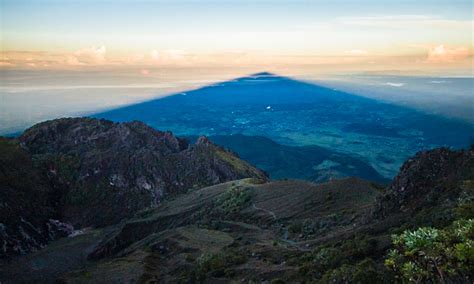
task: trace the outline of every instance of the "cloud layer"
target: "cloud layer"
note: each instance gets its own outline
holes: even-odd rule
[[[442,44],[433,47],[428,50],[428,55],[426,61],[430,63],[451,63],[464,60],[472,56],[472,54],[467,47],[448,47]]]
[[[147,52],[128,54],[121,53],[117,50],[111,50],[104,45],[82,48],[72,52],[64,53],[29,51],[6,51],[1,53],[0,60],[0,69],[7,69],[17,68],[22,69],[74,69],[140,66],[139,72],[145,76],[150,75],[150,68],[159,67],[199,67],[226,66],[237,67],[270,66],[281,67],[288,66],[308,66],[317,65],[321,66],[362,67],[373,66],[370,68],[415,68],[463,67],[468,68],[472,63],[472,48],[464,46],[450,46],[443,44],[429,46],[425,45],[411,45],[413,52],[408,55],[382,55],[362,49],[356,48],[350,49],[340,54],[328,55],[306,54],[273,54],[262,52],[247,52],[238,50],[225,52],[194,53],[179,49],[152,49]]]

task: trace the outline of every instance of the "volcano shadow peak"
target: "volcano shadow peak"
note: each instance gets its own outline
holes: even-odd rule
[[[210,136],[242,134],[249,136],[263,136],[271,139],[280,144],[290,146],[309,146],[314,145],[350,155],[366,162],[385,178],[392,178],[405,159],[419,151],[441,146],[459,148],[468,146],[474,129],[473,125],[465,122],[440,116],[423,113],[409,107],[392,104],[348,93],[268,72],[260,72],[253,74],[156,99],[99,113],[93,116],[120,122],[124,121],[139,120],[157,129],[169,130],[183,136],[206,135]]]

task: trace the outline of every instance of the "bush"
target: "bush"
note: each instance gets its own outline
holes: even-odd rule
[[[319,278],[327,271],[334,268],[339,266],[342,262],[344,258],[340,250],[336,248],[328,247],[324,247],[314,251],[303,256],[302,260],[302,264],[300,264],[299,271],[302,275],[313,278]]]
[[[196,267],[195,266],[194,276],[198,281],[202,281],[206,279],[211,276],[215,277],[232,276],[232,272],[230,269],[232,266],[245,263],[247,260],[244,254],[238,252],[233,250],[228,250],[223,252],[215,254],[204,254],[200,256],[197,260]]]
[[[314,250],[313,252],[305,254],[301,260],[299,272],[304,276],[320,279],[324,274],[328,277],[327,273],[335,270],[335,273],[341,274],[346,272],[349,273],[346,266],[343,268],[342,266],[346,265],[353,266],[353,264],[361,261],[374,254],[377,245],[376,241],[365,236],[361,236],[347,240],[333,246],[320,247]],[[351,270],[351,275],[356,272]]]
[[[230,214],[238,212],[244,208],[251,200],[251,195],[249,190],[233,186],[224,193],[222,195],[217,201],[219,209],[226,214]]]
[[[374,261],[370,259],[365,259],[356,265],[345,264],[335,269],[331,270],[324,274],[320,281],[322,283],[382,283],[382,278],[377,269]]]
[[[407,282],[438,282],[442,283],[451,282],[469,282],[473,280],[474,262],[474,219],[456,221],[449,227],[443,230],[426,227],[419,228],[413,231],[408,230],[399,235],[392,236],[393,244],[395,248],[390,251],[385,261],[385,265],[397,274],[397,276]]]
[[[301,222],[294,222],[296,223],[291,223],[288,227],[288,231],[292,233],[301,233],[303,229],[303,226]]]
[[[458,207],[454,209],[455,216],[459,219],[463,219],[472,218],[473,215],[474,217],[474,181],[464,181],[463,187],[465,187],[465,191],[462,192],[458,200]]]

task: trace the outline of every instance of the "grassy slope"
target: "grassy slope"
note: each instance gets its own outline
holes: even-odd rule
[[[164,203],[156,209],[142,211],[133,219],[121,226],[115,228],[93,254],[95,259],[84,268],[65,275],[63,279],[73,283],[85,281],[113,281],[117,279],[129,279],[134,281],[156,279],[174,281],[192,278],[197,279],[204,277],[234,279],[246,278],[251,279],[270,279],[278,277],[298,277],[298,265],[281,265],[285,260],[300,256],[311,249],[305,242],[311,238],[351,227],[350,223],[362,219],[365,215],[369,206],[380,192],[369,183],[358,179],[349,179],[318,185],[297,181],[284,181],[260,184],[257,180],[247,179],[205,188],[191,192]],[[308,223],[308,219],[321,223]]]
[[[472,153],[456,152],[441,149],[420,155],[408,162],[388,193],[369,182],[354,178],[333,181],[322,184],[316,184],[300,181],[281,181],[265,183],[255,179],[239,180],[191,191],[162,203],[159,207],[138,212],[135,217],[120,225],[110,228],[110,232],[94,240],[96,244],[102,239],[98,247],[88,249],[90,261],[85,261],[83,256],[73,265],[54,274],[67,282],[75,283],[90,282],[102,283],[123,279],[141,283],[155,280],[169,282],[191,280],[198,281],[258,281],[282,279],[286,281],[314,281],[323,283],[347,281],[351,282],[374,283],[394,280],[382,264],[391,243],[391,234],[422,226],[444,227],[456,218],[473,218],[472,204],[473,182]],[[61,241],[71,245],[75,242],[75,238],[57,241],[47,249],[53,262],[57,254],[65,256]],[[38,253],[30,256],[26,263],[21,261],[15,264],[19,267],[39,262],[44,255]],[[398,211],[390,207],[390,216],[378,217],[374,213],[393,203],[398,204]],[[413,206],[410,198],[419,196],[422,191],[426,199],[415,199],[418,206]],[[45,274],[41,271],[31,271],[31,277]],[[419,174],[426,171],[432,175]]]

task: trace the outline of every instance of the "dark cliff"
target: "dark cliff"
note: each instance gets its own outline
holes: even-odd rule
[[[443,208],[450,210],[458,205],[462,196],[469,196],[473,194],[474,190],[474,185],[472,181],[474,178],[474,148],[467,150],[463,150],[453,151],[446,148],[440,148],[429,151],[420,152],[412,158],[405,162],[401,168],[399,173],[394,179],[387,189],[385,194],[378,198],[373,211],[373,216],[378,219],[399,214],[412,217],[424,210],[425,215],[433,215],[429,218],[450,218],[450,216],[443,216],[443,213],[452,214],[448,212],[444,212]]]
[[[202,138],[195,144],[191,145],[185,140],[175,137],[172,133],[157,131],[140,122],[120,123],[87,118],[66,118],[41,123],[27,130],[16,140],[8,140],[2,150],[2,196],[4,201],[25,204],[20,206],[7,204],[1,208],[10,208],[7,214],[2,214],[2,232],[24,231],[25,226],[19,227],[11,223],[10,215],[29,217],[29,211],[23,209],[27,205],[38,210],[30,217],[28,227],[35,228],[40,231],[52,217],[80,228],[89,226],[98,227],[114,224],[142,209],[156,206],[164,199],[190,190],[241,178],[251,177],[266,180],[265,173],[244,162],[230,153]],[[47,238],[36,245],[36,236],[25,231],[25,238],[17,240],[21,243],[27,241],[33,243],[32,248],[39,248],[47,242]],[[2,242],[14,235],[4,233]],[[7,242],[6,247],[15,246],[11,242]],[[20,253],[29,249],[20,249]]]

